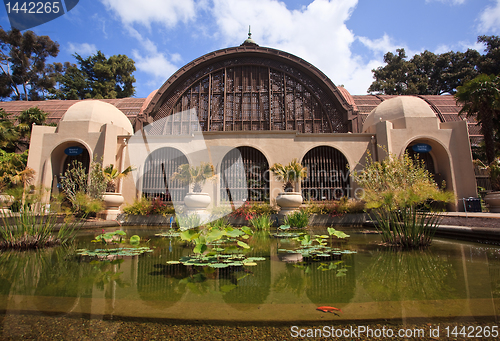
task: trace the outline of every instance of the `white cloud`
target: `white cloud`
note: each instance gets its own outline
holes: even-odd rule
[[[93,54],[97,52],[97,48],[94,44],[84,43],[78,44],[74,44],[70,42],[67,48],[68,52],[72,54],[76,53],[80,55],[85,56]]]
[[[132,53],[135,61],[135,65],[138,70],[149,74],[153,76],[155,81],[162,82],[158,85],[160,85],[174,73],[178,68],[178,67],[171,63],[168,59],[163,53],[159,53],[152,55],[143,55],[137,50],[133,50]]]
[[[137,39],[142,47],[140,51],[136,49],[132,50],[133,58],[134,59],[136,68],[141,71],[153,76],[153,79],[150,80],[149,85],[154,84],[158,87],[162,83],[176,71],[178,67],[172,64],[182,59],[179,54],[173,54],[170,59],[163,53],[159,52],[156,44],[148,38],[144,38],[139,32],[128,25],[127,29],[131,36]]]
[[[440,2],[446,4],[457,5],[461,5],[465,3],[467,1],[465,0],[428,0],[424,1],[427,3],[436,2]]]
[[[355,35],[346,27],[345,23],[350,17],[357,4],[357,0],[316,0],[299,10],[289,10],[284,3],[274,0],[214,0],[214,6],[212,12],[218,27],[223,46],[232,46],[241,44],[246,37],[249,24],[252,28],[252,37],[260,46],[268,46],[294,54],[304,59],[317,67],[322,71],[336,84],[344,84],[349,91],[354,94],[365,94],[372,80],[372,75],[370,71],[375,62],[363,63],[360,57],[355,55],[351,52],[351,45],[356,39]],[[383,64],[380,58],[378,65]]]
[[[495,33],[500,33],[500,0],[496,0],[496,5],[486,7],[482,13],[479,18],[479,30],[484,33],[488,32]]]
[[[187,22],[195,18],[196,11],[195,9],[196,5],[194,0],[109,0],[101,0],[108,10],[114,11],[124,24],[130,24],[137,23],[145,26],[149,28],[151,23],[156,22],[161,24],[168,28],[175,26],[179,22]]]

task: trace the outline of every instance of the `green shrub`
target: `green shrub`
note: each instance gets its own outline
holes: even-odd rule
[[[256,216],[265,214],[269,215],[277,213],[278,209],[274,207],[267,203],[253,202],[245,202],[244,204],[235,210],[231,213],[229,215],[233,217],[245,217],[245,219],[249,220]]]
[[[308,202],[302,210],[310,214],[319,214],[335,216],[339,216],[345,214],[360,213],[364,212],[364,202],[359,200],[350,199],[344,198],[336,201],[318,202]]]
[[[123,212],[130,215],[148,215],[150,211],[151,205],[151,201],[145,197],[141,197],[141,199],[136,199],[133,204],[124,206],[123,208]]]
[[[175,214],[175,210],[172,205],[168,205],[159,199],[150,200],[146,197],[142,197],[142,198],[138,200],[136,199],[132,205],[126,205],[123,209],[124,213],[131,215],[141,215],[143,216],[152,214],[165,216]]]
[[[294,228],[304,228],[308,226],[309,222],[309,214],[305,211],[300,210],[302,211],[296,211],[291,213],[284,218],[284,224]]]

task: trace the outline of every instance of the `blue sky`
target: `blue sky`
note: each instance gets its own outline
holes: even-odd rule
[[[249,24],[252,28],[252,37],[259,45],[283,50],[301,57],[319,68],[337,85],[343,85],[353,94],[365,94],[373,79],[371,70],[383,64],[383,54],[404,47],[408,56],[428,50],[438,54],[448,51],[464,51],[468,48],[474,48],[482,52],[484,46],[475,44],[478,35],[500,35],[500,0],[290,0],[286,1],[264,0],[80,0],[77,6],[66,15],[32,29],[37,35],[47,35],[60,44],[59,57],[48,61],[75,62],[74,52],[86,57],[100,49],[107,57],[116,54],[125,54],[136,61],[136,97],[145,97],[152,91],[160,87],[176,70],[198,57],[215,50],[239,45],[246,39]],[[4,8],[0,15],[0,25],[7,30],[11,28]]]

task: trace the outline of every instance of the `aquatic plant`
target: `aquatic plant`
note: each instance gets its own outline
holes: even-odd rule
[[[381,231],[383,240],[386,244],[393,245],[406,249],[424,247],[430,245],[436,229],[440,222],[439,214],[430,210],[430,202],[451,202],[454,195],[439,188],[421,160],[413,159],[406,153],[401,157],[389,155],[384,161],[376,162],[368,156],[365,168],[360,172],[354,172],[354,177],[357,183],[364,189],[366,206],[378,222],[377,228]]]
[[[75,251],[77,255],[91,257],[99,259],[113,259],[117,257],[133,256],[137,256],[147,252],[154,252],[151,248],[145,246],[141,247],[125,247],[105,249],[97,249],[93,250],[83,249],[79,249]]]
[[[273,236],[277,238],[291,238],[298,237],[303,233],[299,232],[296,232],[296,230],[291,231],[287,231],[291,228],[290,225],[280,225],[275,233],[272,233],[272,237]]]
[[[343,254],[349,254],[356,253],[355,251],[347,250],[342,250],[339,248],[328,246],[327,240],[331,240],[333,236],[339,239],[344,239],[350,236],[341,231],[338,231],[333,228],[327,228],[329,235],[311,235],[307,233],[301,233],[292,239],[301,243],[298,248],[290,249],[279,249],[278,252],[285,252],[293,254],[300,254],[301,257],[294,259],[297,261],[301,259],[302,261],[309,262],[326,261],[339,260]]]
[[[17,249],[22,250],[42,248],[52,246],[69,244],[74,240],[77,230],[83,223],[82,219],[66,219],[59,224],[57,220],[57,215],[48,213],[42,208],[35,204],[33,194],[26,193],[25,198],[25,202],[21,207],[19,213],[13,213],[9,211],[3,211],[0,215],[2,219],[2,223],[0,226],[0,235],[3,239],[0,243],[0,249]]]
[[[284,218],[284,224],[292,227],[301,229],[307,227],[309,223],[309,216],[308,212],[301,210],[299,210],[291,213]]]
[[[268,231],[273,223],[269,214],[260,214],[262,215],[257,215],[253,217],[249,220],[249,222],[253,228],[257,230]]]

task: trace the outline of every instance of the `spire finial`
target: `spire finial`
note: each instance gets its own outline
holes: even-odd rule
[[[251,27],[249,24],[248,38],[239,46],[259,46],[251,37],[252,33],[251,32]]]

